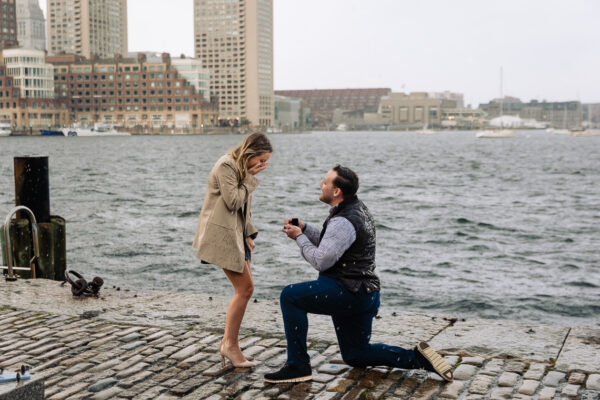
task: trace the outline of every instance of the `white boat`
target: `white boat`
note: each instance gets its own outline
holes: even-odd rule
[[[348,129],[347,125],[343,123],[339,124],[336,128],[336,131],[347,131]]]
[[[434,134],[435,132],[434,130],[430,129],[428,129],[428,125],[426,124],[425,124],[422,129],[415,131],[418,134]]]
[[[6,122],[0,122],[0,137],[4,137],[9,136],[12,134],[12,131],[10,123]]]
[[[476,135],[477,138],[511,138],[515,136],[514,131],[509,129],[505,129],[493,130],[489,129],[487,130],[483,130],[478,132]]]
[[[62,130],[65,136],[97,137],[98,136],[130,136],[130,133],[124,132],[120,132],[115,130],[113,126],[106,124],[97,123],[92,127],[75,127],[63,128]]]
[[[568,134],[569,132],[569,130],[567,129],[562,129],[548,128],[547,127],[546,132],[554,134]]]

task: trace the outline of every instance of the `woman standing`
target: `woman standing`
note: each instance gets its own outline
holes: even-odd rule
[[[254,241],[258,233],[251,221],[251,195],[260,182],[254,176],[268,167],[270,157],[273,150],[270,142],[265,134],[258,132],[246,137],[242,143],[229,153],[223,156],[217,161],[209,175],[207,188],[193,245],[197,249],[196,256],[204,263],[209,263],[221,267],[234,287],[234,295],[228,307],[224,335],[218,348],[224,364],[227,357],[235,367],[251,367],[255,365],[244,357],[239,346],[238,335],[247,304],[253,292],[253,283],[250,265],[251,253],[255,246]]]

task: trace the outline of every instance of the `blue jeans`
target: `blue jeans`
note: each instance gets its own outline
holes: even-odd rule
[[[333,321],[342,357],[345,363],[353,367],[386,366],[408,369],[418,368],[413,350],[407,350],[400,347],[381,344],[370,344],[372,321],[376,315],[380,304],[380,292],[367,293],[363,285],[358,293],[353,293],[346,289],[340,281],[327,277],[321,276],[315,281],[305,282],[286,286],[281,293],[280,300],[287,342],[287,364],[298,366],[309,366],[310,362],[306,345],[308,326],[307,313],[330,315]]]

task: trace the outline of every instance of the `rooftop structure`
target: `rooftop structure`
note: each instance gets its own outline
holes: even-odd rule
[[[21,47],[26,48],[42,50],[46,50],[45,22],[45,18],[37,0],[17,0],[16,5],[16,14],[18,29],[18,42]]]
[[[127,0],[105,0],[101,1],[87,0],[47,0],[48,21],[47,25],[48,35],[48,51],[55,54],[64,53],[81,55],[88,58],[93,55],[101,57],[111,57],[115,54],[126,55],[128,46],[127,19]]]

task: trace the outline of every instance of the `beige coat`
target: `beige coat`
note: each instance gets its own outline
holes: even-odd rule
[[[241,273],[244,269],[245,259],[244,245],[245,237],[249,236],[256,237],[258,232],[251,222],[251,194],[259,184],[258,180],[252,175],[247,176],[245,183],[239,185],[239,171],[231,155],[224,155],[216,163],[209,175],[207,188],[199,219],[196,235],[192,246],[197,249],[196,257],[208,263],[216,265],[222,268]],[[246,203],[245,212],[243,212]]]

